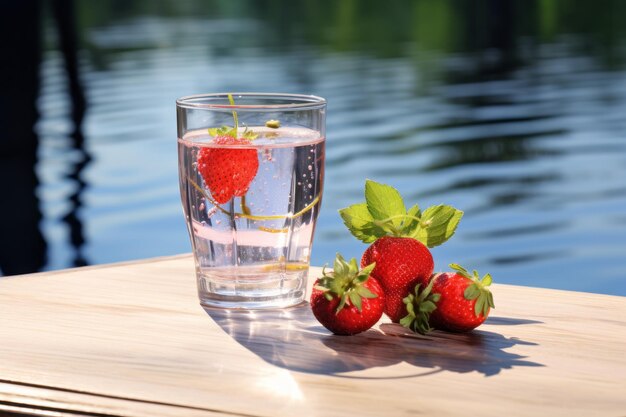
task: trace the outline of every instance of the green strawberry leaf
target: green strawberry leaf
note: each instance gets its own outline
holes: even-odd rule
[[[490,292],[488,292],[488,304],[491,308],[495,308],[495,306],[493,298],[493,294]]]
[[[406,328],[411,328],[412,331],[416,331],[412,329],[411,326],[414,320],[414,317],[410,314],[401,319],[399,323],[402,326]],[[407,312],[408,310],[408,306],[411,304],[407,304]],[[413,313],[411,310],[409,313]]]
[[[218,128],[209,128],[208,131],[211,136],[228,136],[235,137],[236,131],[236,129],[232,127],[225,125]]]
[[[362,310],[361,296],[356,292],[353,291],[348,293],[351,304],[357,308],[359,312]]]
[[[355,274],[355,276],[358,272],[358,265],[356,259],[357,258],[352,258],[349,264],[349,270],[350,274]]]
[[[421,211],[419,206],[420,205],[416,204],[410,208],[407,212],[407,216],[402,223],[402,227],[401,231],[403,236],[409,236],[415,232],[419,226],[421,215]]]
[[[486,274],[483,278],[481,282],[481,283],[483,286],[487,286],[491,285],[492,281],[492,278],[490,274]]]
[[[415,230],[410,236],[420,241],[428,247],[434,247],[442,244],[448,240],[454,233],[464,213],[451,206],[443,205],[431,206],[423,212],[419,226]]]
[[[370,264],[361,269],[360,274],[361,275],[363,275],[367,277],[371,274],[374,269],[376,265],[376,263],[374,262]]]
[[[358,286],[356,290],[358,294],[362,297],[367,298],[375,298],[378,296],[377,295],[371,292],[367,287],[363,286]]]
[[[246,130],[242,135],[242,137],[249,140],[253,140],[257,138],[258,136],[258,134],[257,134],[251,130]]]
[[[395,227],[399,227],[402,223],[403,217],[406,213],[406,209],[402,198],[399,192],[393,187],[370,180],[366,180],[365,187],[365,197],[368,210],[374,219],[379,220],[386,220],[392,217],[391,222]]]
[[[414,291],[408,294],[403,300],[408,314],[399,321],[401,325],[408,328],[414,332],[424,335],[432,330],[429,321],[430,314],[437,308],[437,303],[440,295],[431,293],[436,277],[430,280],[430,283],[424,289],[420,291],[421,284],[416,285]]]
[[[420,304],[419,308],[420,312],[426,313],[430,313],[434,311],[437,308],[435,303],[431,301],[427,300]]]
[[[452,269],[456,271],[467,278],[472,278],[469,274],[469,272],[465,268],[458,264],[454,263],[450,263],[449,266]]]
[[[374,220],[367,207],[366,203],[359,203],[340,210],[339,211],[340,215],[344,223],[351,233],[358,239],[365,243],[369,243],[374,242],[377,238],[387,234],[383,228],[375,224]]]
[[[481,292],[477,285],[473,284],[467,287],[464,292],[464,298],[468,300],[473,300],[479,297],[479,296]]]
[[[477,299],[474,309],[475,315],[478,316],[481,314],[486,315],[486,313],[484,313],[485,302],[485,298],[481,296],[480,295]]]
[[[336,315],[337,314],[342,310],[346,303],[346,294],[343,294],[340,299],[340,301],[335,311]]]
[[[341,254],[337,253],[336,257],[334,261],[333,269],[334,275],[339,276],[345,275],[349,273],[349,268],[346,264],[345,260],[342,256]]]
[[[243,133],[242,132],[242,137],[249,140],[255,140],[258,136],[258,134],[251,130],[246,126]]]

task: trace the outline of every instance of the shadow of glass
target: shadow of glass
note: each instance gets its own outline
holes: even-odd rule
[[[359,376],[341,375],[346,373],[373,368],[383,368],[370,378],[383,379],[409,378],[428,375],[443,371],[463,373],[476,371],[486,376],[497,375],[501,370],[524,366],[543,366],[528,360],[523,356],[503,350],[518,345],[532,345],[536,344],[513,338],[507,338],[494,332],[478,331],[467,334],[453,334],[434,332],[426,336],[417,335],[396,324],[382,324],[379,331],[374,329],[351,337],[333,335],[317,322],[306,303],[285,310],[243,311],[204,308],[206,312],[222,329],[239,343],[268,363],[293,371],[356,378],[363,378]],[[406,369],[401,370],[391,366],[405,362],[416,367],[415,372],[406,373]]]

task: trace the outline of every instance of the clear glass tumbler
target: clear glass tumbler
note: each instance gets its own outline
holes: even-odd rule
[[[304,300],[313,235],[322,197],[325,150],[325,99],[316,96],[284,94],[235,93],[187,96],[177,100],[177,116],[179,171],[181,198],[194,254],[200,304],[210,307],[239,308],[278,308],[296,304]]]

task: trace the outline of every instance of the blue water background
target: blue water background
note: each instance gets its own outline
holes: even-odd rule
[[[336,210],[362,200],[365,177],[398,187],[409,204],[452,204],[466,212],[454,239],[432,251],[439,271],[452,261],[492,274],[496,282],[626,295],[626,37],[618,10],[592,14],[593,2],[578,2],[568,11],[561,2],[527,2],[532,8],[513,3],[514,13],[504,10],[504,29],[492,23],[500,14],[485,5],[480,13],[459,2],[401,2],[401,6],[377,6],[371,2],[304,2],[298,6],[290,2],[153,2],[108,2],[78,2],[81,77],[89,105],[83,127],[88,163],[67,137],[72,127],[62,58],[56,46],[54,31],[48,26],[40,99],[39,195],[44,215],[42,227],[49,246],[47,270],[71,267],[78,256],[94,265],[191,251],[180,205],[177,176],[175,98],[202,92],[247,91],[310,93],[328,98],[326,186],[312,257],[315,266],[331,261],[336,251],[359,258],[365,247],[346,231]],[[67,213],[73,212],[82,226],[85,244],[71,244]]]

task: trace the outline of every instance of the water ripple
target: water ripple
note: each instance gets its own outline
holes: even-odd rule
[[[86,29],[87,50],[81,52],[81,69],[89,105],[84,127],[86,146],[94,159],[80,175],[87,184],[78,218],[86,225],[86,258],[95,263],[190,251],[182,218],[177,187],[174,100],[183,95],[214,91],[276,91],[314,93],[328,98],[327,181],[312,263],[326,264],[339,249],[347,256],[359,256],[364,247],[346,232],[335,210],[360,201],[365,177],[394,184],[410,201],[417,200],[421,206],[445,202],[462,207],[466,213],[456,238],[434,251],[440,270],[451,261],[490,271],[502,282],[586,290],[626,295],[624,260],[626,241],[626,186],[626,141],[626,71],[605,69],[595,56],[579,52],[577,37],[561,37],[550,45],[541,45],[535,56],[512,70],[485,76],[477,71],[485,60],[485,52],[444,54],[428,65],[411,53],[387,60],[362,51],[339,52],[307,43],[291,48],[262,35],[272,28],[258,19],[225,19],[141,17],[124,19]],[[64,267],[71,249],[60,224],[74,189],[61,167],[73,164],[64,136],[72,130],[61,57],[51,50],[45,56],[42,70],[43,82],[39,106],[43,118],[37,128],[43,138],[39,167],[45,216],[44,229],[52,247],[50,268]],[[597,264],[602,263],[603,277],[597,277]],[[597,252],[583,250],[591,241]],[[558,273],[566,273],[572,279],[554,278]]]

